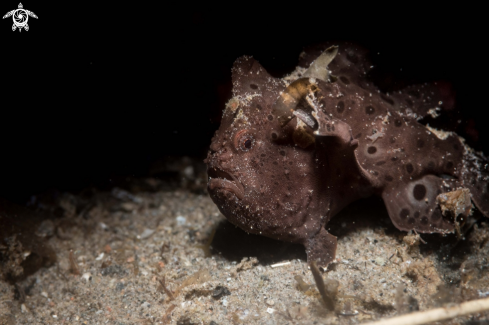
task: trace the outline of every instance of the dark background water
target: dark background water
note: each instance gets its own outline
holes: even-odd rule
[[[107,183],[117,175],[145,176],[152,163],[171,155],[204,158],[213,133],[218,127],[222,110],[231,93],[231,65],[241,55],[253,55],[273,76],[281,76],[293,70],[304,47],[321,41],[342,40],[357,42],[372,51],[377,79],[385,85],[384,90],[404,84],[445,80],[453,85],[457,101],[456,110],[434,124],[446,123],[448,129],[458,131],[475,149],[489,152],[487,123],[485,119],[488,68],[484,45],[483,10],[463,6],[428,8],[399,5],[388,7],[358,6],[352,3],[336,4],[298,3],[293,6],[281,5],[267,12],[255,5],[240,2],[230,7],[198,8],[187,2],[179,9],[162,2],[116,3],[46,3],[30,1],[23,2],[24,8],[35,12],[40,19],[29,18],[30,31],[11,32],[12,18],[0,20],[1,65],[0,140],[0,196],[21,202],[31,195],[50,189],[77,190],[92,184]],[[17,2],[2,1],[1,15],[17,7]]]

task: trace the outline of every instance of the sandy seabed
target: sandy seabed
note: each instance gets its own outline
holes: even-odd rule
[[[124,189],[116,186],[110,190],[89,189],[77,194],[63,193],[47,203],[40,197],[34,207],[53,217],[48,219],[34,218],[23,234],[6,231],[0,247],[0,265],[4,281],[0,281],[0,324],[198,324],[213,325],[236,324],[355,324],[489,296],[489,222],[475,215],[462,230],[463,235],[418,235],[399,231],[392,225],[381,201],[375,198],[359,202],[347,208],[328,224],[329,231],[338,237],[337,258],[322,275],[326,282],[337,286],[334,311],[328,310],[323,303],[317,290],[302,246],[248,234],[226,221],[205,191],[205,179],[193,175],[188,168],[182,173],[182,181],[167,183],[155,178],[131,180]],[[489,313],[453,319],[442,324],[489,324]],[[28,270],[27,262],[33,254],[41,255],[44,267]]]

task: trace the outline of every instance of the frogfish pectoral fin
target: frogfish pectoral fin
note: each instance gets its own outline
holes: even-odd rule
[[[335,259],[336,250],[337,246],[337,238],[329,233],[323,228],[317,233],[317,234],[310,238],[306,240],[304,244],[306,248],[307,258],[309,264],[314,260],[319,267],[325,267]]]

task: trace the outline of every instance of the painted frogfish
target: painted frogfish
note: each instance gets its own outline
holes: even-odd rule
[[[451,104],[444,88],[436,84],[413,85],[391,94],[382,93],[365,76],[370,67],[365,50],[351,44],[331,46],[320,52],[302,53],[299,66],[289,75],[283,78],[274,78],[252,57],[244,56],[236,60],[232,69],[233,93],[223,112],[221,125],[212,139],[206,162],[208,166],[208,191],[212,199],[228,220],[250,233],[259,234],[280,240],[304,244],[308,260],[324,267],[335,258],[337,239],[324,228],[329,220],[342,209],[353,201],[373,195],[381,195],[393,224],[400,230],[422,233],[448,233],[454,231],[458,221],[471,214],[475,206],[484,216],[489,217],[489,161],[482,153],[472,151],[456,133],[435,129],[417,122],[428,114],[434,116]]]

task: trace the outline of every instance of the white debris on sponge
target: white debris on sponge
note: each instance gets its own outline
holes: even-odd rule
[[[448,138],[452,133],[452,132],[445,131],[443,130],[439,130],[435,128],[429,126],[427,123],[426,128],[431,132],[437,137],[442,140],[444,140]]]

